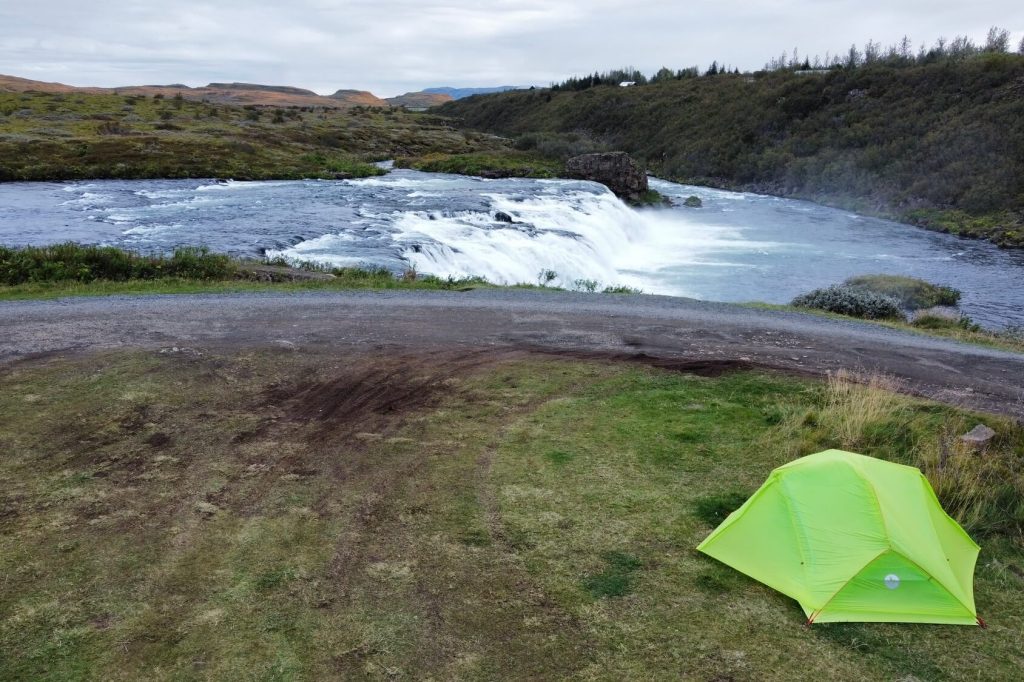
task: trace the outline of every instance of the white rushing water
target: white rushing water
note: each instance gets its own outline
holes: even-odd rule
[[[0,244],[42,244],[70,240],[114,245],[144,251],[166,251],[182,245],[205,245],[216,251],[244,257],[268,256],[340,266],[385,267],[397,273],[409,268],[443,277],[481,276],[495,283],[537,283],[543,270],[558,273],[553,284],[571,288],[630,286],[651,293],[689,296],[708,300],[787,302],[797,295],[859,274],[903,274],[962,289],[964,310],[990,327],[1024,323],[1024,253],[797,201],[652,181],[652,187],[674,200],[674,207],[632,210],[599,184],[564,180],[494,180],[400,170],[383,177],[352,181],[222,182],[187,180],[0,184]],[[681,202],[691,194],[702,198],[703,208],[685,208]],[[500,212],[512,217],[512,224],[498,220]]]
[[[578,287],[578,282],[596,282],[599,287],[625,285],[653,293],[689,295],[684,283],[655,274],[664,267],[698,263],[745,267],[720,259],[723,252],[773,248],[773,243],[747,240],[734,228],[704,224],[678,212],[663,210],[637,211],[627,206],[603,186],[592,183],[556,181],[531,181],[531,193],[479,190],[475,196],[485,201],[475,210],[444,209],[395,211],[386,215],[363,213],[363,218],[387,221],[393,228],[391,238],[404,260],[418,272],[456,278],[478,276],[499,284],[536,283],[544,271],[555,272],[554,286]],[[332,234],[267,253],[294,261],[308,260],[336,265],[352,265],[359,259],[341,255],[357,238],[345,233]],[[411,201],[451,199],[437,180],[418,180],[398,176],[361,182],[379,187],[408,189]],[[507,224],[494,217],[503,212],[515,221]],[[459,185],[461,178],[447,181]]]

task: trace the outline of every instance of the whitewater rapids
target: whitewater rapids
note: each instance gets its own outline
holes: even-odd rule
[[[179,246],[207,245],[211,250],[245,258],[266,257],[339,266],[384,267],[398,274],[407,270],[444,277],[479,276],[497,284],[538,283],[546,271],[557,273],[552,285],[581,290],[626,286],[653,293],[723,301],[787,302],[797,295],[859,274],[901,273],[963,290],[962,308],[979,322],[992,326],[1024,325],[1024,252],[1003,251],[985,242],[967,240],[798,201],[687,186],[652,179],[651,186],[674,201],[674,207],[630,209],[602,185],[582,181],[513,179],[496,180],[399,170],[382,177],[347,181],[214,182],[207,180],[151,180],[0,184],[0,243],[15,245],[74,241],[112,245],[145,252],[165,252]],[[704,208],[687,208],[681,205],[688,195],[700,196]],[[497,220],[498,213],[511,215],[512,223]]]

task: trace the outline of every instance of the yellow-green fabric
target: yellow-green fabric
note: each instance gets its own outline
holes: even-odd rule
[[[926,478],[918,469],[839,450],[830,450],[793,461],[773,471],[762,487],[699,545],[697,549],[798,601],[811,622],[888,621],[977,625],[973,592],[973,572],[980,547],[944,512]]]

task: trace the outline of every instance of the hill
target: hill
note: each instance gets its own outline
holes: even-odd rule
[[[387,98],[385,101],[392,106],[411,108],[428,108],[446,103],[453,99],[450,95],[439,93],[430,93],[423,91],[419,92],[412,92],[399,96],[391,98]]]
[[[1002,246],[1024,246],[1024,55],[985,53],[964,60],[943,59],[899,65],[882,63],[817,71],[783,70],[745,74],[687,75],[629,88],[603,85],[581,89],[516,91],[459,100],[440,107],[440,113],[456,118],[466,127],[518,137],[517,147],[563,156],[602,147],[625,150],[643,161],[654,174],[678,181],[802,198],[971,236],[988,238]]]
[[[319,177],[340,178],[373,175],[382,172],[369,162],[404,156],[492,151],[505,145],[489,136],[453,130],[446,120],[375,106],[267,106],[197,101],[176,90],[169,97],[160,86],[152,96],[135,92],[112,94],[60,90],[56,83],[52,92],[0,92],[0,181],[96,178],[171,178],[188,177],[253,179]],[[332,99],[267,89],[261,96],[283,101]],[[216,88],[223,93],[261,93],[245,85]]]
[[[287,86],[278,86],[243,83],[211,83],[205,87],[194,88],[180,84],[132,86],[113,88],[79,87],[56,83],[48,83],[10,76],[0,75],[0,92],[26,92],[108,94],[174,97],[179,95],[188,100],[224,104],[289,107],[289,106],[343,108],[354,106],[372,106],[387,107],[387,103],[368,92],[349,90],[340,90],[333,95],[325,97],[309,90]]]

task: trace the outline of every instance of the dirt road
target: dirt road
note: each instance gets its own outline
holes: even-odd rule
[[[274,346],[296,350],[351,352],[509,350],[607,357],[666,366],[695,366],[711,373],[735,366],[768,367],[785,371],[820,375],[840,369],[884,373],[901,378],[909,392],[979,409],[1024,417],[1024,355],[960,344],[862,323],[668,297],[602,295],[506,290],[479,290],[465,293],[408,292],[281,293],[115,297],[0,303],[0,363],[6,364],[39,355],[121,348],[234,348]]]

